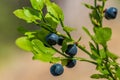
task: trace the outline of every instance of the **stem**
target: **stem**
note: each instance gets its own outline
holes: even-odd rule
[[[77,44],[78,48],[79,48],[83,51],[90,56],[91,56],[91,53],[83,47],[81,45]]]
[[[62,22],[61,18],[59,18],[60,23],[63,29],[69,37],[71,39],[72,39],[71,34],[70,36],[69,32],[65,31],[64,28],[65,27],[63,21]]]
[[[65,54],[61,52],[55,48],[51,46],[52,50],[53,49],[61,55],[67,58],[71,58]]]
[[[97,0],[94,0],[94,6],[97,7]]]
[[[43,11],[40,11],[41,17],[42,15],[42,20],[46,23],[45,17],[44,16],[42,12]]]
[[[36,25],[41,27],[50,32],[51,33],[53,33],[53,31],[43,26],[42,27],[40,23],[35,23]]]
[[[97,63],[93,61],[83,58],[78,57],[74,57],[74,59],[81,61],[83,61],[91,63],[95,65],[97,65]]]
[[[52,46],[48,45],[50,44],[44,43],[46,45],[49,47],[50,47],[60,54],[61,55],[67,58],[71,58],[70,57],[60,51]]]

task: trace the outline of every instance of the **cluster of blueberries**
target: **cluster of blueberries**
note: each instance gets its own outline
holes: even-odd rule
[[[54,33],[50,33],[50,34],[46,36],[46,41],[49,45],[53,46],[51,45],[56,45],[57,44],[61,46],[64,40],[64,38],[62,37],[60,37]],[[53,64],[50,69],[50,73],[54,76],[58,76],[62,74],[64,71],[64,69],[62,65],[58,63],[54,64]],[[114,7],[110,7],[110,8],[105,10],[105,18],[109,20],[111,19],[115,19],[117,14],[117,9]],[[66,51],[64,52],[71,57],[75,56],[77,53],[77,48],[76,44],[69,44],[67,47]],[[66,66],[66,67],[71,68],[73,68],[76,64],[76,60],[68,60]]]
[[[57,44],[61,46],[64,40],[64,38],[62,37],[60,37],[54,33],[50,33],[50,34],[46,36],[46,40],[48,44],[52,46],[52,45],[56,45]],[[62,65],[58,63],[54,64],[53,64],[50,69],[50,73],[54,76],[58,76],[61,75],[64,71],[64,69]],[[71,44],[67,45],[67,48],[65,52],[68,56],[72,57],[76,55],[77,53],[77,48],[76,44]],[[66,67],[71,68],[73,68],[76,64],[76,60],[67,60],[67,62]]]

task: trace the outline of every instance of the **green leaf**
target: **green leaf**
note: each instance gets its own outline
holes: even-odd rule
[[[91,75],[91,79],[92,78],[96,79],[107,78],[107,76],[102,74],[95,74]]]
[[[74,30],[76,29],[68,26],[64,26],[66,27],[63,27],[64,31],[68,32],[69,33],[73,31]]]
[[[34,39],[33,41],[32,39],[33,52],[34,54],[33,59],[42,60],[40,61],[47,62],[52,62],[53,59],[54,61],[53,56],[56,52],[54,49],[46,47],[44,45],[40,40],[36,39]],[[55,61],[56,61],[56,60],[55,59]]]
[[[41,10],[43,9],[44,5],[44,0],[30,0],[31,4],[34,9],[42,11]]]
[[[87,28],[83,26],[82,29],[89,35],[92,40],[93,37],[92,36]]]
[[[93,25],[98,27],[99,25],[100,27],[99,19],[100,21],[100,16],[97,12],[95,8],[92,12],[92,13],[89,14],[91,21]]]
[[[118,65],[118,68],[116,70],[116,75],[120,80],[120,67]]]
[[[41,20],[41,18],[42,18],[40,13],[38,11],[31,8],[24,8],[22,9],[17,9],[17,10],[13,12],[17,17],[26,21],[29,23],[36,22],[36,20]]]
[[[103,59],[105,59],[107,54],[108,53],[104,51],[106,50],[102,49],[100,51],[100,57]]]
[[[25,32],[25,35],[30,39],[36,38],[35,37],[36,32]]]
[[[94,5],[93,7],[92,5],[87,3],[83,3],[83,5],[86,5],[84,6],[90,9],[94,9]]]
[[[120,57],[115,54],[109,51],[107,51],[107,55],[112,59],[115,60],[119,58]]]
[[[46,43],[46,37],[50,32],[46,30],[43,28],[42,28],[38,31],[37,32],[36,37],[37,35],[38,39],[44,43]]]
[[[67,48],[68,44],[67,46],[67,41],[65,39],[62,44],[62,49],[61,47],[62,52],[65,52]]]
[[[105,75],[109,75],[109,73],[107,69],[106,71],[106,67],[107,66],[103,65],[103,61],[100,59],[99,58],[97,62],[98,64],[98,65],[96,69],[100,71],[101,73]]]
[[[45,5],[46,3],[47,10],[50,14],[50,15],[54,17],[58,20],[61,19],[63,22],[64,18],[64,15],[62,9],[56,4],[49,1],[51,0],[45,0]]]
[[[68,44],[73,44],[72,40],[67,38],[66,37],[63,41],[61,50],[63,51],[61,52],[65,52],[68,46]]]
[[[89,44],[92,54],[91,53],[91,58],[95,60],[99,58],[100,57],[97,50],[94,45],[93,43],[89,42]]]
[[[96,30],[95,37],[94,38],[96,42],[102,44],[102,45],[106,45],[106,42],[110,40],[111,38],[112,32],[110,28],[106,27],[102,28],[97,28]]]
[[[52,57],[50,62],[52,63],[56,63],[62,60],[61,59],[60,57]]]
[[[53,30],[56,30],[57,27],[59,22],[52,16],[48,13],[47,13],[45,17],[45,19],[50,26]]]
[[[94,26],[95,25],[96,26],[100,26],[100,24],[97,19],[96,19],[92,17],[91,20]]]
[[[20,48],[26,51],[32,51],[32,46],[30,40],[26,37],[19,37],[21,38],[16,39],[16,45]]]

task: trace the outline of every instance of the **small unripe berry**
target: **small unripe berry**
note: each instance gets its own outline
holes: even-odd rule
[[[54,76],[58,76],[62,74],[63,74],[64,70],[63,66],[62,65],[57,63],[58,64],[53,64],[50,69],[50,73]]]

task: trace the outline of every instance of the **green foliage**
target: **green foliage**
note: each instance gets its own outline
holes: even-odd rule
[[[119,58],[120,57],[115,54],[109,51],[107,51],[107,55],[113,60],[115,60]]]
[[[36,37],[44,43],[46,42],[45,39],[46,37],[49,33],[49,31],[48,31],[43,28],[41,28],[38,32],[37,30]]]
[[[41,11],[43,9],[44,5],[44,0],[30,0],[32,7],[37,10]]]
[[[26,37],[21,37],[17,39],[16,40],[16,45],[22,49],[28,51],[32,51],[32,46],[30,40]]]
[[[106,45],[107,41],[109,41],[111,38],[112,32],[110,28],[106,27],[102,28],[96,28],[96,32],[94,38],[97,43],[104,45]]]
[[[62,28],[64,29],[63,30],[69,33],[75,30],[75,28],[70,27],[66,26]]]
[[[53,59],[52,60],[53,57],[53,56],[56,52],[54,49],[46,47],[44,45],[40,40],[36,39],[35,39],[31,41],[33,48],[32,52],[34,53],[33,59],[42,60],[40,61],[49,62],[54,62],[52,61]]]
[[[58,5],[53,2],[52,2],[49,0],[30,0],[32,7],[33,8],[27,7],[22,8],[24,9],[18,9],[13,12],[17,17],[24,20],[28,23],[33,23],[41,28],[36,30],[31,31],[21,27],[18,28],[18,31],[24,34],[24,36],[17,39],[16,41],[16,45],[22,49],[28,51],[32,52],[34,54],[33,59],[34,60],[39,60],[45,62],[55,63],[62,62],[60,63],[64,66],[66,65],[68,60],[76,59],[74,60],[76,60],[88,62],[93,64],[96,66],[96,70],[100,72],[97,74],[93,74],[91,77],[91,78],[98,79],[104,78],[110,80],[120,80],[120,67],[116,60],[120,57],[113,53],[108,49],[108,47],[107,42],[111,39],[112,33],[112,32],[111,28],[107,27],[103,27],[104,9],[105,4],[107,0],[94,0],[94,5],[88,4],[89,3],[84,3],[84,7],[85,6],[92,11],[89,14],[91,22],[93,25],[93,34],[85,27],[83,27],[83,29],[90,38],[89,45],[90,50],[86,49],[85,46],[82,45],[82,43],[79,44],[81,37],[77,41],[73,39],[70,33],[75,30],[73,27],[66,26],[64,23],[64,15],[62,10]],[[91,59],[91,60],[85,58],[77,57],[71,57],[65,54],[65,52],[67,49],[69,44],[76,44],[77,47],[88,55]],[[58,47],[54,46],[49,45],[46,41],[46,36],[51,33],[54,33],[60,37],[61,37],[64,39],[61,46],[58,46],[60,47],[58,50]],[[57,30],[58,25],[62,27],[63,31],[67,34],[63,34],[58,31]],[[43,12],[44,6],[47,10],[47,11],[44,15]],[[60,54],[60,56],[58,55],[54,55],[56,54]],[[99,2],[99,6],[98,4]]]
[[[62,10],[59,6],[54,3],[52,3],[48,0],[45,0],[45,4],[47,8],[48,13],[52,16],[57,20],[59,21],[59,19],[64,20],[64,15]]]
[[[120,80],[120,67],[117,67],[116,71],[116,75]]]
[[[82,4],[89,9],[95,9],[95,7],[90,4],[86,3]]]
[[[92,55],[91,53],[91,58],[93,58],[95,60],[99,58],[100,57],[97,51],[97,50],[93,44],[94,43],[89,42],[89,44],[91,51]]]
[[[108,78],[104,75],[100,74],[95,74],[91,75],[91,78],[97,79],[106,78]]]
[[[60,21],[56,20],[53,16],[51,16],[48,12],[45,17],[45,19],[50,26],[53,30],[56,30],[57,26],[59,22]]]
[[[36,22],[36,20],[41,20],[41,15],[38,11],[31,8],[25,7],[27,8],[20,9],[16,9],[18,10],[14,11],[14,13],[17,17],[26,21],[29,23]]]
[[[25,32],[25,35],[29,38],[27,39],[31,39],[35,38],[35,35],[33,35],[37,33],[35,32]]]

